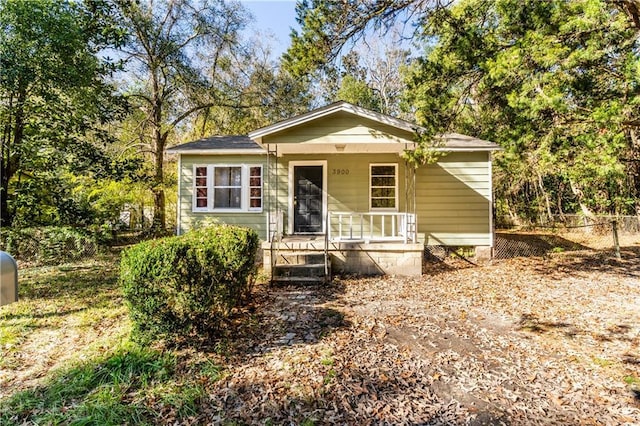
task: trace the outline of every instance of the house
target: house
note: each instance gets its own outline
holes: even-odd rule
[[[256,130],[245,136],[214,136],[176,146],[167,151],[178,154],[179,187],[177,227],[180,234],[202,223],[217,222],[247,226],[256,230],[263,241],[264,267],[280,278],[325,275],[329,269],[344,273],[418,275],[422,273],[422,261],[425,245],[474,246],[478,256],[490,256],[494,241],[492,211],[492,152],[500,149],[496,144],[460,134],[443,134],[438,148],[445,154],[435,163],[414,168],[403,159],[402,152],[414,149],[417,125],[343,102],[338,102]],[[300,273],[296,271],[315,267],[315,272]]]

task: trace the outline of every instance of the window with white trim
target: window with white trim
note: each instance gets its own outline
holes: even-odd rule
[[[247,211],[257,212],[262,211],[262,186],[263,182],[261,165],[233,164],[235,165],[194,165],[194,182],[193,211],[208,212],[221,211],[219,212],[232,211],[236,212]]]
[[[249,169],[249,210],[262,210],[262,166],[250,166]]]
[[[370,206],[372,210],[397,210],[397,164],[370,164]]]
[[[242,166],[213,166],[213,173],[214,178],[213,183],[213,209],[242,209]]]
[[[195,177],[194,184],[194,207],[198,209],[202,208],[206,209],[208,205],[208,189],[209,185],[208,180],[208,168],[205,166],[196,166],[194,172]]]

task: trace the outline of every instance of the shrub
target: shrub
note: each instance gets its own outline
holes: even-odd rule
[[[57,264],[89,257],[102,252],[104,248],[99,242],[95,235],[76,228],[66,227],[51,227],[46,227],[15,229],[17,228],[3,228],[0,233],[0,249],[9,253],[15,258],[22,261],[48,265]]]
[[[259,239],[254,230],[226,225],[219,225],[190,232],[184,235],[143,242],[123,251],[120,272],[120,279],[133,323],[136,338],[165,338],[188,337],[194,334],[209,338],[219,332],[224,320],[249,292],[255,272],[255,259]]]

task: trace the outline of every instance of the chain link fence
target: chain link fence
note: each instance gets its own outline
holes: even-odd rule
[[[143,231],[111,232],[93,232],[82,228],[60,227],[35,227],[22,229],[8,228],[0,229],[0,249],[9,253],[22,265],[36,266],[45,265],[60,265],[66,263],[93,259],[100,256],[116,253],[124,247],[137,243],[145,239],[151,238],[149,234]]]
[[[578,215],[564,215],[554,217],[552,222],[541,224],[530,224],[518,226],[512,226],[507,229],[498,229],[495,234],[494,249],[494,259],[504,259],[518,257],[544,256],[553,253],[582,250],[597,250],[610,251],[620,258],[621,246],[640,244],[640,218],[636,216],[600,216],[589,218]]]
[[[611,253],[616,256],[628,246],[640,245],[640,218],[636,216],[600,216],[593,218],[588,218],[578,215],[555,216],[553,222],[541,224],[512,225],[506,226],[502,221],[502,228],[497,229],[495,233],[493,253],[493,259],[507,259],[519,257],[541,257],[556,253],[584,250],[598,250]],[[473,263],[475,254],[473,247],[425,246],[425,262],[452,262]]]

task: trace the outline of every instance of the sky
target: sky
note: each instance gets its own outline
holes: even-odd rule
[[[295,19],[295,8],[296,0],[241,0],[241,3],[251,12],[254,17],[254,21],[251,26],[266,34],[273,34],[274,40],[270,43],[273,49],[273,57],[277,58],[286,50],[289,44],[289,36],[292,28],[300,29]]]
[[[266,42],[272,47],[272,59],[278,59],[285,50],[289,47],[291,27],[298,30],[301,28],[295,20],[296,16],[295,10],[296,0],[239,0],[250,12],[253,16],[254,20],[250,25],[253,29],[245,30],[248,36],[252,35],[256,29],[263,35],[273,35],[274,39]],[[416,48],[411,43],[411,37],[413,33],[413,28],[409,24],[403,27],[401,25],[396,29],[406,38],[400,42],[403,48],[411,50],[415,52]],[[391,33],[381,37],[392,37]],[[373,38],[377,38],[381,36],[373,36]]]

